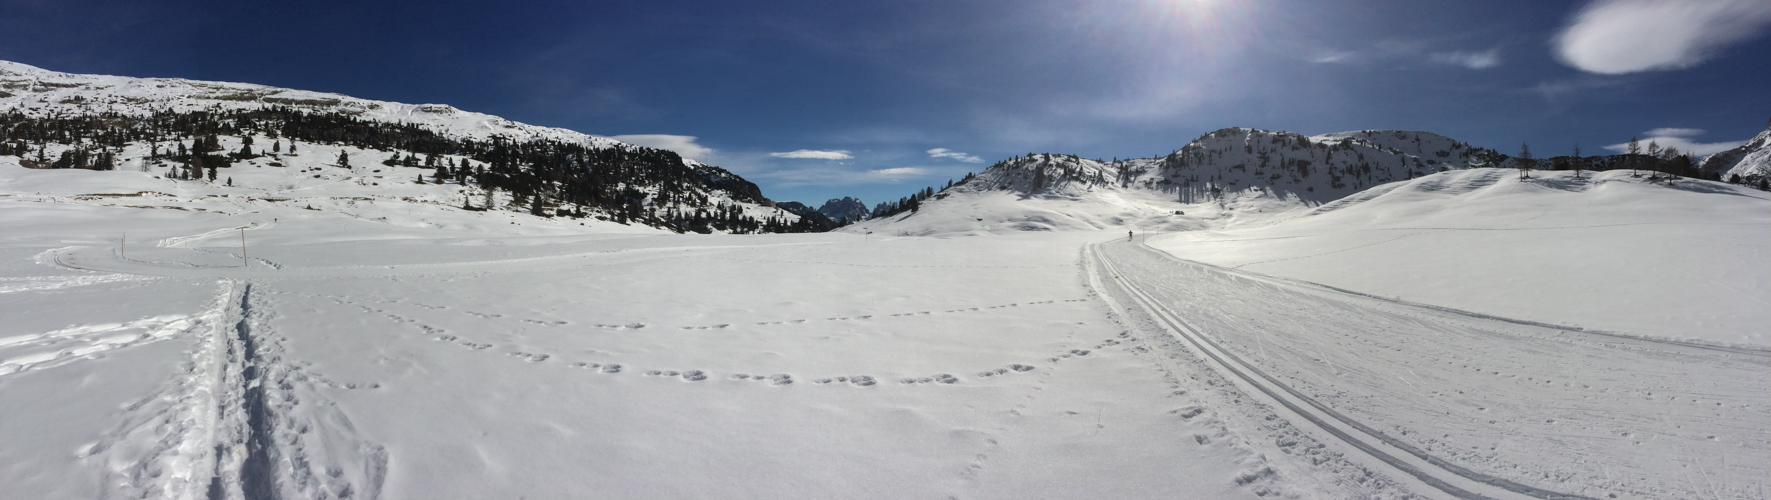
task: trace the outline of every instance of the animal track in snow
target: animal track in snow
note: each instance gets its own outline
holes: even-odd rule
[[[931,383],[952,384],[959,382],[958,378],[950,374],[939,374],[931,377],[907,378],[900,379],[900,383],[905,385],[916,384],[927,384]]]
[[[1066,353],[1047,359],[1052,362],[1058,362],[1063,359],[1075,356],[1086,356],[1092,352],[1089,350],[1083,350],[1071,349]]]
[[[886,317],[925,316],[933,316],[933,314],[956,314],[956,312],[977,312],[988,309],[1006,309],[1006,307],[1022,307],[1022,305],[1048,305],[1048,303],[1071,303],[1071,301],[1087,301],[1086,298],[1071,298],[1071,300],[1055,300],[1025,301],[1025,303],[1006,303],[1006,305],[988,305],[988,307],[967,307],[967,309],[951,309],[938,312],[934,310],[916,310],[916,312],[892,312]],[[824,321],[857,321],[857,319],[872,319],[879,314],[861,314],[861,316],[839,316],[825,317]],[[793,324],[806,323],[807,319],[786,319],[786,321],[756,321],[757,326],[769,326],[769,324]],[[714,330],[714,328],[725,328],[732,324],[714,324],[714,326],[682,326],[682,330]]]
[[[1012,364],[1007,367],[983,372],[978,375],[981,377],[990,377],[1015,373],[1019,373],[1031,371],[1035,369],[1033,366],[1020,364]]]
[[[648,370],[645,374],[646,376],[661,377],[679,377],[685,381],[692,382],[705,380],[707,377],[706,373],[700,370],[688,370],[680,372],[674,371]]]
[[[847,383],[855,386],[862,387],[874,386],[878,383],[874,377],[863,375],[857,376],[842,376],[831,378],[823,378],[815,380],[813,382],[819,384],[840,383]]]
[[[550,355],[546,354],[536,354],[517,351],[508,353],[509,355],[524,358],[530,362],[540,362],[550,358]]]
[[[733,380],[767,381],[774,385],[789,385],[793,383],[792,375],[784,374],[778,374],[765,376],[760,375],[736,374],[729,377]]]
[[[613,374],[621,372],[622,366],[618,364],[603,364],[583,362],[578,362],[573,365],[579,368],[594,370],[606,374]]]

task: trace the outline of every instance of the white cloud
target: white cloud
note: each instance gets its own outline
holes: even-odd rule
[[[853,157],[849,151],[845,150],[819,151],[821,150],[806,150],[805,149],[788,152],[782,152],[770,153],[770,156],[780,158],[811,159],[838,160],[843,160],[852,159]]]
[[[1625,85],[1624,81],[1620,79],[1586,76],[1575,79],[1541,82],[1537,85],[1526,90],[1537,93],[1547,100],[1553,102],[1572,97],[1577,98],[1597,92],[1605,91]]]
[[[1655,137],[1691,137],[1703,134],[1705,132],[1703,129],[1687,128],[1678,128],[1664,127],[1650,130],[1644,133],[1644,135]]]
[[[1501,60],[1498,48],[1480,52],[1457,51],[1434,53],[1429,56],[1430,62],[1460,66],[1470,69],[1487,69],[1501,65]]]
[[[976,156],[956,151],[949,150],[945,148],[936,148],[925,151],[933,158],[948,158],[967,163],[983,163],[982,159]]]
[[[1356,52],[1331,49],[1321,49],[1303,59],[1308,62],[1321,64],[1330,63],[1337,63],[1348,62],[1357,56]]]
[[[942,169],[923,167],[900,167],[866,170],[824,167],[794,168],[747,174],[746,178],[770,180],[770,186],[785,187],[814,186],[849,186],[871,184],[887,184],[908,181],[952,172]]]
[[[1694,141],[1689,138],[1702,134],[1704,130],[1689,128],[1657,128],[1646,132],[1638,140],[1639,145],[1645,152],[1651,142],[1656,143],[1663,148],[1672,147],[1678,148],[1681,153],[1688,153],[1698,157],[1728,150],[1744,144],[1746,140],[1703,143]],[[1627,142],[1603,147],[1617,153],[1624,153],[1628,151]]]
[[[899,167],[895,168],[891,168],[870,170],[866,172],[867,176],[883,179],[888,179],[893,180],[923,175],[927,173],[926,169],[915,167]]]
[[[706,160],[715,154],[715,150],[695,143],[697,137],[691,136],[660,134],[638,134],[634,135],[621,135],[611,136],[611,138],[624,143],[641,146],[672,151],[686,158],[697,160]]]
[[[1584,71],[1603,74],[1620,74],[1654,70],[1680,69],[1697,65],[1723,46],[1754,37],[1771,19],[1771,3],[1764,0],[1599,0],[1586,5],[1555,39],[1557,55],[1566,63]]]

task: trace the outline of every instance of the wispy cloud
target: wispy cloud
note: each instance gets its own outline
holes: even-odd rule
[[[633,135],[620,135],[609,137],[624,143],[647,147],[672,151],[686,158],[697,160],[707,160],[715,155],[715,149],[702,146],[696,143],[697,136],[672,135],[664,134],[635,134]]]
[[[1585,77],[1574,79],[1541,82],[1536,85],[1525,90],[1538,94],[1546,100],[1554,102],[1572,96],[1577,97],[1581,94],[1617,87],[1625,83],[1619,80],[1596,77]]]
[[[1651,142],[1657,144],[1663,148],[1670,147],[1678,148],[1680,152],[1687,153],[1700,157],[1735,148],[1747,142],[1746,140],[1708,143],[1696,142],[1690,138],[1703,134],[1705,130],[1692,128],[1677,128],[1667,127],[1653,129],[1646,132],[1638,140],[1640,146],[1645,150]],[[1624,153],[1628,151],[1628,143],[1620,143],[1603,147],[1617,153]]]
[[[831,150],[827,151],[819,150],[808,150],[802,149],[789,152],[781,152],[769,153],[770,156],[778,158],[809,159],[838,160],[845,160],[854,158],[848,150]]]
[[[1500,65],[1502,61],[1500,57],[1499,49],[1491,49],[1486,51],[1477,52],[1465,51],[1457,51],[1433,53],[1429,57],[1429,61],[1436,63],[1454,65],[1476,70],[1492,68]]]
[[[1366,64],[1390,62],[1399,62],[1417,63],[1423,60],[1430,63],[1456,66],[1472,69],[1487,69],[1500,66],[1503,62],[1499,48],[1480,51],[1458,50],[1430,52],[1428,46],[1433,43],[1426,41],[1389,39],[1377,42],[1366,47],[1354,49],[1305,48],[1304,61],[1321,64]]]
[[[1652,137],[1692,137],[1703,134],[1706,130],[1693,128],[1678,128],[1667,127],[1663,128],[1658,128],[1647,131],[1645,135]]]
[[[817,186],[851,186],[873,184],[890,184],[938,177],[944,173],[951,174],[950,170],[930,167],[898,167],[875,169],[862,169],[814,167],[775,170],[745,175],[751,178],[768,181],[771,186],[786,187]]]
[[[895,168],[890,168],[870,170],[866,171],[864,175],[885,179],[899,179],[920,176],[928,173],[927,169],[916,167],[897,167]]]
[[[1555,39],[1557,55],[1568,65],[1588,72],[1604,74],[1620,74],[1656,70],[1682,69],[1701,63],[1721,47],[1753,37],[1771,23],[1771,3],[1764,0],[1712,0],[1690,1],[1642,0],[1601,0],[1590,3],[1578,13]]]
[[[947,158],[968,163],[983,163],[982,159],[976,156],[943,148],[936,148],[925,151],[929,156],[935,158]]]
[[[1358,54],[1353,51],[1330,49],[1321,49],[1304,57],[1305,61],[1322,64],[1348,62],[1354,59]]]

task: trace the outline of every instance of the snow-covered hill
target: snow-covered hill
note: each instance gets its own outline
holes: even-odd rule
[[[18,111],[32,115],[94,115],[106,112],[138,117],[157,111],[249,110],[270,106],[285,106],[315,112],[339,112],[369,121],[414,123],[452,138],[480,140],[503,138],[515,141],[551,140],[601,148],[621,144],[614,139],[589,135],[566,129],[529,125],[486,114],[460,110],[446,104],[408,104],[356,98],[339,94],[290,89],[245,83],[201,81],[178,78],[148,78],[62,73],[10,61],[0,61],[0,111]]]
[[[1746,143],[1733,149],[1708,156],[1699,163],[1700,169],[1707,173],[1719,173],[1721,179],[1732,181],[1737,176],[1742,183],[1755,184],[1760,180],[1771,176],[1771,126]]]
[[[1102,160],[1057,154],[1033,154],[1001,162],[929,199],[915,210],[857,225],[848,230],[917,234],[1124,228],[1135,230],[1171,230],[1250,223],[1337,200],[1370,187],[1444,171],[1494,165],[1506,157],[1432,133],[1391,130],[1344,132],[1311,137],[1293,133],[1229,127],[1205,135],[1165,157]]]
[[[241,198],[296,200],[329,212],[332,199],[351,199],[361,203],[420,202],[442,207],[522,213],[540,217],[513,216],[513,221],[544,223],[546,217],[565,216],[696,232],[764,232],[812,230],[794,213],[774,208],[755,185],[728,171],[681,157],[672,152],[634,146],[565,129],[533,126],[438,104],[404,104],[251,84],[60,73],[0,60],[0,157],[15,156],[12,166],[141,172],[164,182],[149,188],[124,175],[84,178],[81,194],[181,193],[191,189],[175,184],[210,183],[200,190]],[[20,171],[5,191],[64,192],[32,179],[67,178]]]
[[[1763,270],[1771,237],[1771,193],[1717,182],[1686,179],[1667,184],[1623,170],[1585,173],[1543,172],[1523,181],[1510,169],[1474,169],[1443,173],[1386,185],[1259,227],[1188,232],[1152,237],[1150,244],[1183,258],[1244,270],[1311,281],[1380,296],[1494,315],[1633,335],[1734,345],[1771,343],[1765,328],[1771,281]]]

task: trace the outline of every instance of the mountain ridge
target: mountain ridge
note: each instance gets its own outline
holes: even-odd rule
[[[825,226],[774,206],[756,185],[729,171],[682,157],[671,151],[631,145],[565,129],[535,126],[437,104],[407,104],[242,83],[61,73],[0,60],[0,153],[17,155],[25,168],[137,169],[168,180],[224,183],[232,189],[235,164],[294,168],[277,177],[254,173],[239,179],[261,195],[281,199],[318,182],[349,182],[361,187],[380,187],[387,175],[362,157],[385,158],[383,167],[431,169],[400,175],[432,187],[424,197],[458,199],[460,209],[523,211],[535,216],[591,217],[626,224],[630,222],[682,232],[797,232],[822,230]],[[391,188],[369,193],[381,198],[401,198]],[[326,159],[310,156],[323,150]]]

